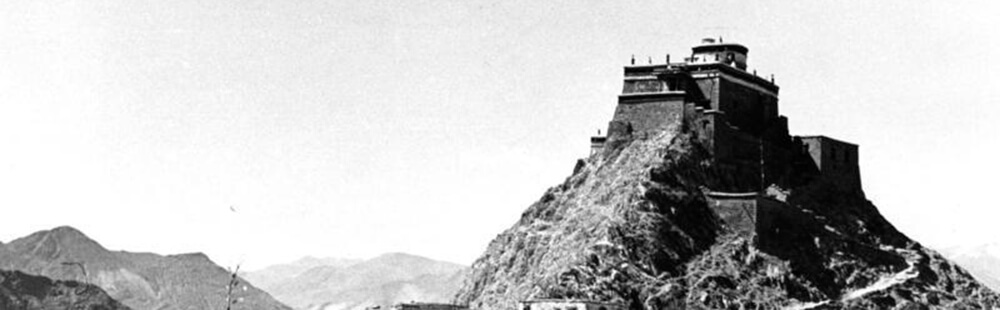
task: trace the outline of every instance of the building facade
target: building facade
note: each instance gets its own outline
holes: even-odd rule
[[[833,180],[847,188],[860,188],[860,178],[857,163],[857,145],[822,136],[793,137],[789,134],[788,119],[780,114],[778,102],[779,87],[775,83],[773,77],[765,78],[747,70],[749,48],[736,43],[724,43],[720,40],[705,39],[681,62],[671,62],[668,54],[666,63],[641,65],[632,64],[624,67],[623,89],[605,136],[591,137],[591,155],[597,155],[633,140],[649,137],[665,130],[676,129],[692,133],[709,152],[718,168],[740,176],[760,176],[753,189],[760,190],[771,184],[787,184],[791,169],[789,163],[804,152],[811,156],[813,168],[821,177]]]

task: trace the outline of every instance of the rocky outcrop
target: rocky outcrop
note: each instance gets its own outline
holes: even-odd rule
[[[96,286],[75,281],[56,281],[45,277],[30,275],[17,271],[0,270],[0,309],[9,310],[60,310],[69,309],[92,310],[127,310],[130,309],[109,296],[102,289]]]
[[[1000,297],[979,284],[962,269],[899,233],[859,191],[841,191],[820,179],[778,192],[795,221],[777,221],[770,229],[750,238],[730,231],[707,204],[703,194],[705,190],[725,191],[746,188],[747,182],[727,175],[717,168],[698,142],[676,127],[651,137],[633,140],[582,161],[563,183],[550,189],[523,213],[521,219],[491,242],[482,256],[472,265],[472,273],[454,300],[476,309],[513,309],[519,301],[534,298],[578,298],[622,303],[633,309],[809,309],[904,308],[919,305],[912,309],[981,309],[1000,305]]]
[[[135,310],[154,309],[160,310],[213,309],[224,309],[230,274],[203,254],[197,253],[165,256],[149,253],[133,253],[121,251],[110,251],[74,228],[65,226],[34,233],[0,246],[0,267],[48,277],[53,279],[91,283],[105,290],[112,297]],[[288,308],[245,281],[241,281],[240,287],[234,291],[237,302],[232,309],[284,310]]]

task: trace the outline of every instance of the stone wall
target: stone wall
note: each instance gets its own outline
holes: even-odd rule
[[[778,116],[777,99],[772,96],[734,82],[720,76],[710,78],[698,79],[698,83],[703,91],[711,95],[711,108],[725,112],[729,115],[729,123],[733,126],[755,135],[761,134]]]
[[[756,192],[744,193],[732,193],[710,192],[705,195],[709,206],[719,217],[730,231],[755,240],[761,246],[767,246],[773,240],[781,240],[776,237],[781,235],[783,227],[786,233],[794,231],[789,225],[795,225],[805,220],[807,216],[802,211],[783,202],[760,194]]]
[[[860,190],[861,184],[858,157],[858,146],[854,144],[849,143],[823,136],[808,136],[800,138],[806,148],[821,176],[831,183],[850,190]]]
[[[608,140],[612,141],[632,138],[639,136],[644,136],[661,131],[674,124],[679,124],[683,123],[684,107],[683,92],[674,96],[663,95],[659,96],[637,96],[621,97],[620,102],[617,107],[612,121],[609,125],[608,132]]]
[[[755,193],[710,193],[706,195],[709,206],[719,217],[730,231],[748,237],[752,237],[756,235],[759,209],[757,201],[759,195]]]

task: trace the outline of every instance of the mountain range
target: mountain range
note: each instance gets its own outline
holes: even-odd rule
[[[995,291],[1000,292],[1000,243],[992,243],[973,246],[949,248],[941,251],[942,253],[968,270],[977,279]]]
[[[110,251],[78,230],[66,225],[49,230],[44,230],[0,245],[0,269],[13,270],[58,280],[91,283],[103,289],[111,297],[135,310],[185,310],[224,309],[230,273],[214,263],[205,254],[197,253],[164,256],[151,253],[136,253],[121,251]],[[233,297],[238,300],[232,309],[285,310],[289,308],[246,281],[241,281]]]
[[[304,258],[291,263],[268,267],[258,271],[248,272],[243,276],[271,294],[280,301],[297,309],[314,309],[333,310],[362,309],[369,306],[380,305],[386,306],[400,302],[418,301],[423,302],[449,302],[457,291],[467,270],[465,266],[402,253],[390,253],[366,260]]]

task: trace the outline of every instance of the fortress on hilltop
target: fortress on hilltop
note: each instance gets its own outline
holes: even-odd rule
[[[788,129],[788,119],[779,113],[778,96],[779,89],[772,76],[765,78],[747,70],[748,48],[740,44],[723,42],[705,38],[682,62],[671,62],[668,54],[664,64],[636,64],[634,57],[632,63],[624,68],[624,84],[614,115],[607,128],[606,135],[591,137],[591,156],[610,152],[635,139],[642,139],[668,129],[679,129],[690,134],[702,145],[713,160],[713,167],[723,176],[744,185],[736,192],[717,192],[706,189],[705,198],[711,208],[732,229],[740,233],[765,237],[757,240],[766,241],[776,222],[794,222],[797,213],[785,208],[783,199],[766,188],[774,184],[781,188],[791,188],[817,181],[848,191],[861,193],[857,145],[824,136],[790,136]]]
[[[624,84],[613,118],[608,125],[607,136],[591,137],[591,154],[600,153],[608,148],[670,128],[679,127],[694,134],[711,155],[719,169],[735,176],[760,176],[755,189],[759,190],[770,184],[787,185],[796,170],[803,169],[788,164],[797,155],[807,153],[818,176],[844,188],[860,190],[857,145],[823,136],[789,136],[788,119],[779,113],[778,97],[779,87],[775,84],[773,75],[765,78],[747,70],[748,48],[740,44],[707,38],[680,62],[672,62],[668,54],[665,63],[636,65],[634,57],[631,64],[624,68]]]

